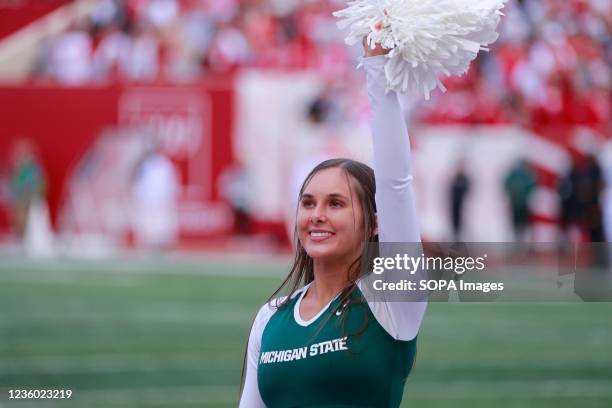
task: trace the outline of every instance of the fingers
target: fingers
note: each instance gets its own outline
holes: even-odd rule
[[[368,44],[367,37],[364,37],[362,42],[364,50],[365,56],[368,57],[382,55],[388,54],[387,53],[391,50],[383,48],[379,43],[375,43],[375,48],[373,48]]]

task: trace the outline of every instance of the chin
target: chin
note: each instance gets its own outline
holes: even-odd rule
[[[305,248],[307,254],[314,260],[330,260],[334,262],[344,259],[348,260],[354,257],[352,252],[340,251],[335,248],[311,248]],[[358,257],[358,254],[354,255]]]
[[[306,253],[314,260],[315,259],[323,259],[337,257],[338,255],[336,251],[332,251],[327,249],[317,248],[305,248]]]

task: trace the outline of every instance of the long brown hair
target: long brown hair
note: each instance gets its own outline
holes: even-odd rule
[[[373,169],[364,163],[350,159],[342,158],[337,158],[324,161],[314,167],[306,177],[300,188],[298,199],[299,203],[306,187],[315,175],[322,170],[333,168],[339,168],[343,170],[350,190],[355,189],[355,193],[361,207],[363,216],[363,242],[378,242],[376,231],[375,178]],[[295,254],[292,266],[287,276],[281,284],[267,300],[269,304],[283,292],[288,294],[282,302],[273,302],[275,307],[282,308],[286,306],[299,288],[314,281],[313,259],[309,256],[299,240],[296,225],[293,239],[295,247]],[[347,267],[347,281],[352,282],[340,293],[340,301],[333,312],[340,308],[346,308],[355,301],[354,296],[356,287],[355,283],[360,276],[362,268],[362,260],[366,259],[368,248],[364,243],[360,256]],[[247,339],[242,373],[241,392],[244,385],[248,347]],[[367,329],[367,318],[363,324],[357,335]]]

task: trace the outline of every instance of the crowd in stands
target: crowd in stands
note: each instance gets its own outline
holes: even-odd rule
[[[596,129],[605,135],[610,133],[608,119],[611,113],[610,94],[612,87],[612,76],[610,68],[612,64],[612,3],[605,0],[525,0],[507,2],[500,28],[500,38],[489,53],[482,53],[465,76],[452,78],[444,81],[453,92],[429,106],[429,120],[438,121],[481,123],[512,122],[521,124],[528,128],[537,128],[543,124],[554,123],[561,125],[585,125]]]
[[[360,51],[345,45],[331,13],[344,7],[345,0],[98,0],[91,17],[41,45],[38,60],[32,75],[36,80],[50,80],[69,85],[122,81],[143,83],[196,81],[207,74],[232,72],[241,67],[271,68],[289,70],[314,69],[333,79],[344,77],[348,67],[353,67]],[[540,118],[583,124],[598,128],[605,126],[610,115],[612,48],[612,6],[609,0],[509,0],[504,10],[505,15],[500,26],[501,36],[490,53],[482,53],[466,76],[443,80],[452,92],[446,98],[437,98],[422,111],[427,119],[438,122],[458,122],[481,123],[510,122],[531,125]]]
[[[98,0],[91,16],[42,46],[34,72],[34,77],[51,79],[70,85],[111,81],[148,82],[160,81],[183,82],[196,80],[206,74],[231,72],[240,67],[252,67],[290,69],[345,70],[347,62],[354,57],[343,43],[342,34],[337,30],[332,12],[343,7],[340,0],[180,0]]]

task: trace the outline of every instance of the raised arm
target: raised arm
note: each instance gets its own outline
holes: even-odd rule
[[[392,91],[386,92],[386,80],[384,68],[387,58],[383,55],[364,58],[363,60],[367,81],[368,95],[370,100],[374,161],[374,169],[376,181],[376,198],[379,242],[421,243],[420,233],[416,213],[412,181],[410,144],[406,125],[396,93]],[[390,335],[399,340],[411,340],[417,335],[427,302],[403,301],[395,301],[375,302],[369,303],[375,317]],[[383,250],[380,255],[385,256]]]
[[[414,201],[414,196],[412,184],[413,178],[411,171],[411,153],[407,128],[396,93],[392,91],[386,93],[386,80],[384,72],[386,57],[381,55],[362,59],[367,79],[368,96],[370,101],[374,160],[374,168],[376,180],[376,199],[378,218],[379,238],[381,242],[421,242]]]

